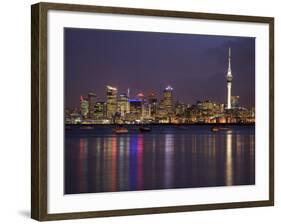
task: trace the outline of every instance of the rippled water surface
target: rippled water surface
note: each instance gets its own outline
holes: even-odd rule
[[[255,126],[231,126],[230,129],[212,133],[210,126],[201,126],[151,126],[152,131],[147,133],[141,133],[136,126],[128,126],[129,134],[116,134],[112,133],[113,126],[95,126],[91,128],[72,127],[65,132],[65,194],[100,192],[107,192],[164,189],[237,185],[250,185],[255,184]]]

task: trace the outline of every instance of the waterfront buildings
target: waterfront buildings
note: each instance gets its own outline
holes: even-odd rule
[[[80,96],[80,110],[75,110],[69,109],[65,110],[65,122],[71,124],[79,123],[102,124],[125,124],[148,123],[162,123],[185,124],[210,123],[255,123],[255,112],[254,108],[246,108],[239,105],[239,96],[232,96],[232,81],[233,79],[231,67],[231,50],[229,47],[228,52],[228,68],[226,77],[227,85],[227,100],[226,104],[215,102],[209,99],[201,100],[192,105],[179,101],[179,100],[174,103],[174,90],[169,84],[158,97],[154,91],[150,91],[147,95],[141,92],[130,98],[130,91],[128,87],[127,93],[118,94],[118,88],[107,85],[105,91],[106,101],[97,101],[97,95],[90,91],[86,97]]]
[[[251,123],[255,122],[255,113],[254,108],[248,109],[239,105],[239,96],[231,96],[231,109],[227,109],[227,105],[209,100],[198,101],[192,105],[179,101],[173,102],[173,89],[169,86],[164,89],[162,99],[158,99],[155,93],[149,93],[146,98],[143,93],[137,95],[133,98],[129,98],[127,94],[121,94],[117,97],[117,88],[109,86],[107,86],[105,94],[106,94],[106,102],[100,101],[96,101],[92,110],[92,104],[96,99],[96,94],[88,94],[88,98],[81,96],[80,99],[80,111],[68,109],[65,110],[65,121],[69,124],[81,123],[94,124],[111,124],[115,123],[120,124],[156,123],[190,124],[203,123]]]

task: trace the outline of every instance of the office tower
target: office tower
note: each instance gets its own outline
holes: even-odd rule
[[[173,88],[170,86],[169,86],[164,89],[164,97],[163,101],[164,105],[167,115],[172,115],[173,113]]]
[[[151,116],[154,117],[155,117],[155,116],[157,112],[157,98],[155,93],[154,92],[150,92],[152,93],[149,93],[148,98],[148,102],[150,106],[151,112]]]
[[[89,110],[89,114],[88,117],[90,118],[94,118],[94,108],[96,101],[96,94],[95,94],[91,92],[89,92],[88,95]]]
[[[94,106],[94,118],[97,119],[104,119],[106,116],[106,106],[105,102],[96,102]]]
[[[167,112],[165,104],[165,102],[162,98],[159,102],[157,110],[157,116],[158,118],[162,118],[167,116]]]
[[[131,99],[129,100],[130,110],[130,116],[132,120],[137,120],[141,119],[142,111],[142,101],[137,99]]]
[[[142,110],[142,101],[137,99],[131,99],[129,100],[130,108],[130,113],[137,113],[141,114]]]
[[[182,116],[186,114],[187,105],[181,102],[177,101],[175,105],[175,114],[178,116]]]
[[[109,86],[106,86],[106,96],[107,98],[106,107],[107,105],[106,116],[109,120],[110,119],[114,117],[117,111],[117,88]]]
[[[127,95],[125,94],[120,94],[118,99],[117,102],[117,106],[118,110],[117,108],[118,113],[120,113],[121,117],[124,117],[126,113],[129,113],[130,112],[129,108],[129,104]]]
[[[82,96],[80,98],[80,112],[83,118],[87,118],[88,114],[89,107],[88,100]]]
[[[142,119],[147,119],[145,120],[151,119],[151,105],[146,101],[145,100],[142,104]]]
[[[231,107],[234,108],[238,108],[239,106],[239,96],[231,96]]]

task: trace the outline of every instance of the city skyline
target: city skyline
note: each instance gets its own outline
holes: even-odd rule
[[[117,87],[106,85],[106,101],[97,101],[97,95],[90,91],[87,96],[80,96],[80,108],[69,108],[65,109],[65,120],[66,124],[141,124],[139,123],[148,124],[194,124],[203,123],[207,124],[214,123],[222,123],[251,124],[255,123],[255,109],[242,107],[239,103],[239,96],[233,96],[231,93],[232,76],[231,69],[231,49],[229,49],[229,67],[226,78],[227,90],[227,104],[216,102],[210,100],[198,101],[194,104],[187,104],[181,101],[174,101],[174,89],[170,85],[163,89],[162,96],[157,97],[152,91],[146,98],[143,93],[139,93],[136,97],[130,97],[130,92],[128,88],[127,94],[119,93]]]
[[[158,103],[163,97],[163,92],[168,89],[170,89],[173,91],[173,95],[175,94],[174,89],[171,85],[162,88],[162,92],[158,95],[153,90],[146,94],[142,92],[138,92],[137,94],[133,94],[133,97],[130,93],[132,89],[128,88],[127,91],[120,91],[118,87],[110,85],[107,85],[104,87],[103,100],[98,100],[102,98],[93,92],[95,91],[91,91],[85,94],[81,94],[77,97],[76,101],[80,104],[76,107],[72,107],[67,108],[67,107],[64,109],[79,109],[81,106],[81,101],[90,101],[89,96],[90,95],[94,95],[95,97],[95,103],[106,103],[107,101],[106,96],[106,92],[107,88],[111,88],[115,90],[116,92],[116,101],[125,96],[129,101],[139,100],[141,97],[144,101],[148,101],[152,93],[157,101]],[[173,99],[173,105],[176,103],[183,103],[190,106],[195,105],[199,102],[210,101],[219,104],[223,104],[225,107],[225,109],[231,109],[227,107],[228,103],[228,99],[224,102],[213,101],[212,99],[208,98],[204,99],[199,99],[194,102],[185,102],[180,99]],[[240,96],[238,95],[229,95],[232,97],[236,97],[240,98]],[[230,101],[231,103],[231,98]]]
[[[94,30],[65,28],[65,108],[79,107],[79,95],[87,95],[89,91],[97,94],[97,101],[106,101],[105,85],[118,86],[118,94],[127,92],[129,87],[131,99],[140,92],[146,95],[152,91],[156,93],[157,97],[161,98],[164,86],[172,85],[176,90],[174,96],[174,101],[179,101],[189,104],[193,104],[200,100],[210,100],[226,104],[226,75],[228,67],[228,47],[232,48],[232,62],[233,84],[232,95],[239,95],[241,105],[249,108],[255,106],[255,90],[254,85],[255,77],[255,39],[246,37],[231,37],[179,34],[154,33],[125,31]]]
[[[64,156],[65,160],[64,193],[69,194],[147,190],[244,185],[255,185],[255,177],[255,39],[250,37],[235,37],[146,32],[64,28],[64,37]]]

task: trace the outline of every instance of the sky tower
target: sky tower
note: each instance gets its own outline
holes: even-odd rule
[[[227,80],[227,109],[231,109],[231,90],[232,82],[233,78],[231,70],[231,48],[229,48],[228,64],[228,69],[226,78]]]

